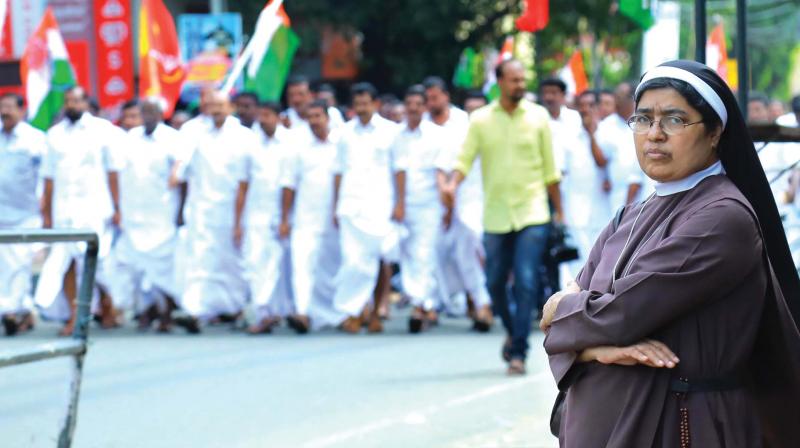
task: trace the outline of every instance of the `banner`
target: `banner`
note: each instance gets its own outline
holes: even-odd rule
[[[232,64],[242,49],[242,23],[240,13],[222,13],[220,14],[183,14],[178,17],[178,35],[182,54],[187,63],[187,75],[181,98],[184,102],[191,103],[198,99],[200,88],[206,85],[220,86],[227,76]]]
[[[97,73],[98,101],[101,108],[108,108],[133,98],[134,94],[133,83],[132,38],[130,1],[116,0],[95,0],[94,12]]]

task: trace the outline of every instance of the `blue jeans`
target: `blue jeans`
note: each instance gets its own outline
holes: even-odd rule
[[[511,357],[524,360],[528,350],[528,341],[532,320],[532,311],[538,305],[540,267],[543,254],[546,248],[549,231],[549,224],[529,226],[517,231],[499,234],[495,233],[485,233],[483,238],[486,254],[486,265],[487,287],[492,298],[493,312],[500,317],[505,328],[511,339]],[[513,316],[506,287],[509,281],[509,275],[513,272],[514,281],[511,290],[514,305]]]

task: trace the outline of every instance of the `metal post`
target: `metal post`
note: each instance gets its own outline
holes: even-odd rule
[[[706,38],[707,34],[706,27],[706,7],[705,0],[695,0],[695,60],[702,63],[706,63]]]
[[[737,0],[736,4],[737,22],[736,45],[737,61],[738,83],[738,100],[740,109],[746,121],[747,117],[747,110],[749,91],[749,79],[747,53],[747,8],[745,0]]]
[[[99,247],[98,240],[87,242],[87,247],[84,259],[84,265],[78,294],[76,312],[76,324],[73,331],[72,339],[79,340],[86,347],[88,336],[88,329],[91,319],[90,309]],[[58,448],[67,448],[71,446],[77,421],[77,416],[85,352],[74,357],[74,363],[72,373],[72,380],[70,384],[70,400],[58,442]]]

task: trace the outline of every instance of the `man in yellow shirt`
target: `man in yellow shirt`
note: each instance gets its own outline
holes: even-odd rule
[[[560,174],[554,161],[547,110],[523,99],[526,86],[523,65],[512,58],[499,64],[496,70],[497,81],[501,91],[501,98],[473,112],[465,142],[449,183],[441,195],[446,206],[452,207],[458,186],[468,174],[476,156],[480,156],[483,175],[484,203],[484,244],[486,251],[487,286],[491,295],[495,314],[500,316],[508,336],[503,348],[503,357],[509,364],[508,373],[512,375],[524,374],[532,314],[539,293],[539,269],[543,252],[546,248],[551,216],[548,197],[552,203],[555,213],[553,220],[561,222],[562,216],[559,186]],[[515,304],[513,316],[510,310],[506,287],[511,272],[514,278],[512,294]]]

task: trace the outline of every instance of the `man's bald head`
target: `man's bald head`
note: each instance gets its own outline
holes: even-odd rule
[[[230,101],[229,97],[226,93],[219,91],[214,91],[208,94],[206,108],[207,106],[207,113],[212,119],[216,127],[221,127],[225,121],[230,111]]]

